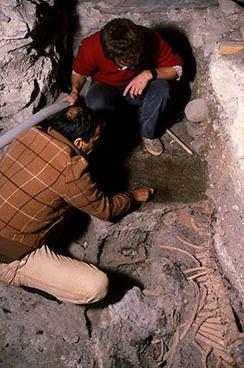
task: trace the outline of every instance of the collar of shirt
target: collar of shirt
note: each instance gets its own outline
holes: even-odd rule
[[[126,66],[120,66],[122,67],[118,66],[118,70],[120,71],[124,71],[125,70],[129,68]]]

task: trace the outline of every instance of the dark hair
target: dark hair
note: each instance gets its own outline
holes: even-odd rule
[[[56,114],[52,122],[51,127],[63,135],[73,143],[77,138],[81,138],[84,142],[88,143],[95,133],[96,128],[100,121],[97,114],[92,110],[86,107],[69,106],[69,107]]]
[[[100,33],[100,41],[103,52],[106,58],[112,60],[114,63],[116,59],[120,60],[124,63],[131,66],[138,62],[141,55],[143,51],[144,45],[144,37],[141,28],[135,24],[131,20],[124,18],[117,18],[112,20],[103,27]]]

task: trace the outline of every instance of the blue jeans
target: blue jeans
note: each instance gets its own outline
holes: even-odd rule
[[[92,109],[101,113],[106,113],[113,114],[123,112],[127,105],[142,106],[140,120],[139,118],[141,136],[147,138],[155,138],[155,130],[160,114],[164,113],[170,101],[171,92],[170,83],[165,79],[157,79],[149,82],[142,95],[132,98],[128,92],[124,98],[123,93],[125,87],[115,87],[97,81],[93,82],[86,96],[86,105]]]

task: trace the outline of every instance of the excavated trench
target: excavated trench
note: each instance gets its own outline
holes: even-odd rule
[[[59,302],[37,291],[0,285],[1,294],[0,367],[17,368],[33,367],[72,368],[137,368],[171,367],[176,368],[195,367],[242,367],[244,354],[242,325],[243,313],[238,295],[222,269],[215,251],[213,237],[216,224],[216,204],[209,196],[211,165],[209,158],[211,154],[207,135],[211,135],[211,127],[216,118],[214,109],[210,107],[211,112],[205,121],[191,122],[184,116],[169,128],[192,150],[192,154],[187,153],[167,132],[161,133],[166,152],[160,157],[152,157],[144,150],[136,131],[128,137],[128,131],[119,127],[108,129],[99,156],[99,164],[96,168],[97,179],[102,187],[110,193],[146,185],[156,188],[156,194],[152,201],[142,205],[126,216],[113,223],[106,223],[79,213],[75,213],[58,243],[55,239],[50,245],[59,252],[97,265],[108,273],[111,283],[109,295],[104,301],[92,306],[77,306]],[[193,100],[208,94],[211,89],[205,67],[207,63],[201,50],[195,49],[195,57],[199,66],[195,82],[191,87]],[[137,19],[137,23],[157,23],[156,15],[125,12],[121,15]],[[181,17],[181,26],[186,25],[190,18],[200,21],[206,16],[206,11],[193,10]],[[92,20],[88,21],[85,16],[95,10],[88,6],[81,13],[87,33],[92,32],[95,27]],[[96,8],[96,17],[106,22],[109,15]],[[170,18],[179,16],[168,11],[163,15]],[[115,133],[120,139],[114,140]]]
[[[205,193],[208,186],[208,169],[202,155],[188,153],[165,133],[162,138],[165,145],[165,153],[160,157],[150,157],[141,144],[136,144],[120,168],[122,173],[127,173],[127,186],[132,187],[151,184],[158,189],[153,200],[116,222],[108,223],[76,213],[67,226],[61,242],[53,242],[52,247],[61,253],[96,264],[108,273],[111,283],[110,293],[104,301],[92,306],[76,306],[58,302],[34,290],[13,288],[1,285],[1,309],[2,317],[0,366],[5,367],[117,367],[153,367],[164,366],[178,368],[191,366],[195,367],[240,366],[242,349],[240,345],[242,336],[236,295],[218,265],[213,246],[212,230],[215,210]],[[181,121],[171,128],[189,147],[191,139],[186,128],[188,121]],[[229,297],[235,301],[234,310]]]

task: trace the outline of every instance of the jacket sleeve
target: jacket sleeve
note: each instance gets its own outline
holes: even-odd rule
[[[127,212],[131,208],[134,198],[131,192],[120,193],[111,197],[106,196],[103,192],[99,190],[96,183],[92,179],[88,168],[88,164],[84,157],[77,156],[68,164],[67,169],[66,184],[64,200],[74,207],[102,220],[110,220]]]

